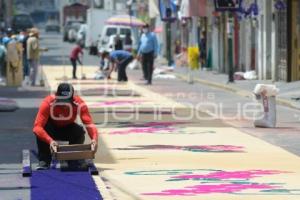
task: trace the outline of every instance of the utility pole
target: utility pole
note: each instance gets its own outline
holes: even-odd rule
[[[234,52],[233,52],[234,50],[233,46],[234,41],[233,38],[234,40],[233,34],[234,36],[234,30],[233,13],[231,12],[229,12],[228,23],[227,27],[228,35],[228,68],[229,66],[228,75],[228,81],[229,83],[233,83],[234,81],[234,56],[233,58]]]
[[[167,20],[166,23],[166,38],[167,42],[166,47],[167,47],[166,51],[167,50],[166,54],[168,62],[168,66],[171,66],[172,64],[172,52],[171,47],[172,49],[171,42],[172,41],[171,39],[172,35],[171,30],[171,25],[172,21],[171,20]],[[165,1],[166,9],[166,17],[171,19],[172,15],[172,12],[170,2],[166,1],[168,2]]]
[[[132,26],[132,7],[133,1],[132,0],[128,0],[126,4],[127,4],[128,10],[128,14],[130,17],[130,26]]]
[[[4,21],[4,14],[3,10],[4,12],[4,7],[3,0],[0,0],[0,8],[2,8],[2,10],[0,14],[0,20],[1,24],[0,25],[0,29],[4,28],[1,26],[3,26],[2,21]]]
[[[10,27],[11,26],[11,22],[13,14],[13,0],[5,0],[5,8],[6,8],[5,12],[6,10],[5,15],[5,20],[6,26]]]
[[[167,54],[168,66],[171,66],[172,64],[172,59],[171,44],[171,23],[169,20],[166,24],[166,29],[167,29],[166,33],[167,43]]]

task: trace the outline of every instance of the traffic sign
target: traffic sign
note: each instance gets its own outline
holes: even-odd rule
[[[236,11],[240,10],[241,6],[241,0],[214,0],[215,2],[215,7],[216,11]]]

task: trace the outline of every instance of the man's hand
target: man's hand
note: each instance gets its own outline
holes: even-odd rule
[[[91,149],[95,154],[97,152],[98,144],[99,143],[95,140],[92,140],[91,143]]]
[[[57,152],[58,144],[56,141],[52,141],[50,144],[50,149],[52,153],[53,153]]]
[[[137,55],[136,58],[140,63],[142,59],[142,56],[141,55]]]

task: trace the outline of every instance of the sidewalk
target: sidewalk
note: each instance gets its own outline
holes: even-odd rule
[[[196,82],[211,86],[217,88],[233,92],[241,96],[246,97],[252,97],[253,93],[252,92],[256,85],[257,84],[275,84],[280,90],[279,94],[277,97],[277,104],[300,110],[300,102],[292,99],[300,97],[300,92],[299,88],[300,86],[300,82],[294,82],[290,83],[284,82],[276,82],[274,83],[270,80],[265,81],[259,80],[237,80],[233,83],[228,83],[228,75],[219,73],[214,71],[197,70],[193,72],[194,82]],[[184,67],[175,67],[174,72],[179,79],[187,80],[188,74],[188,69]]]

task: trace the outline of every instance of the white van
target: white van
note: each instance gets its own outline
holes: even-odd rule
[[[113,25],[105,25],[103,28],[99,43],[98,44],[98,50],[102,49],[103,50],[109,50],[111,45],[111,40],[112,36],[119,34],[122,39],[125,38],[126,34],[129,33],[130,33],[132,38],[133,44],[133,48],[135,51],[138,47],[138,39],[139,41],[138,34],[138,28],[136,27],[127,26]]]

